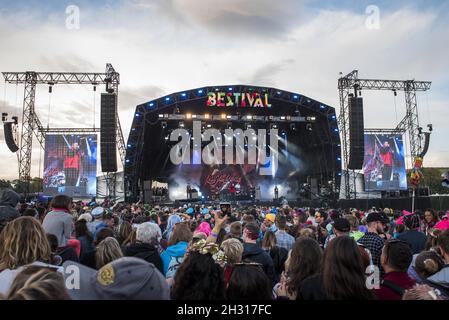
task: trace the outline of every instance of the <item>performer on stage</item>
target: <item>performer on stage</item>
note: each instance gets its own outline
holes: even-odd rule
[[[75,142],[68,146],[69,148],[67,154],[64,159],[65,186],[76,186],[79,176],[82,158],[84,154],[80,149],[79,143]]]
[[[231,197],[231,201],[232,199],[234,202],[235,198],[236,188],[234,182],[231,182],[229,185],[228,191],[229,191]]]
[[[186,188],[187,192],[187,199],[191,199],[192,197],[192,189],[190,184],[187,184]]]
[[[277,200],[279,196],[279,191],[277,185],[276,185],[274,189],[275,200],[276,199]]]
[[[382,161],[383,165],[382,166],[382,180],[385,181],[390,181],[391,179],[393,163],[393,157],[394,153],[392,149],[391,149],[388,141],[385,141],[381,147],[380,148],[380,157]]]

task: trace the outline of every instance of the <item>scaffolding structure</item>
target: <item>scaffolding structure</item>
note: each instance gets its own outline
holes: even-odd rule
[[[37,72],[33,71],[19,72],[2,72],[5,82],[11,84],[24,84],[24,97],[23,102],[22,125],[20,134],[18,156],[19,178],[25,197],[29,194],[31,178],[30,174],[31,169],[33,134],[36,138],[43,149],[45,145],[45,135],[49,133],[87,133],[100,131],[99,129],[93,128],[45,128],[39,119],[35,110],[36,85],[40,84],[44,84],[50,87],[57,84],[67,84],[90,85],[94,86],[94,91],[97,85],[103,84],[106,85],[106,92],[118,94],[118,87],[120,83],[120,76],[109,62],[104,73],[64,72]],[[116,142],[122,164],[124,164],[125,159],[126,149],[119,118],[117,111],[116,116]],[[115,199],[115,172],[110,173],[105,173],[111,183],[108,183],[109,196]]]
[[[404,91],[405,95],[406,114],[396,127],[395,130],[400,131],[407,131],[409,139],[409,147],[412,164],[413,165],[414,158],[422,152],[422,129],[419,125],[417,100],[416,95],[416,91],[426,91],[430,89],[431,85],[431,81],[399,80],[363,79],[358,79],[358,70],[353,70],[352,72],[338,79],[338,85],[340,105],[340,113],[338,118],[338,122],[342,138],[343,176],[344,186],[343,193],[343,197],[347,199],[356,198],[355,180],[357,175],[355,171],[348,169],[350,144],[349,125],[349,98],[353,96],[358,97],[361,90],[391,90],[396,95],[398,91]]]

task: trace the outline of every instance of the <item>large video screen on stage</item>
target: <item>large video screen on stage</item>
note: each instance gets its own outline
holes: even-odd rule
[[[403,136],[399,134],[365,134],[365,147],[363,171],[364,173],[365,191],[377,191],[400,190],[407,189],[407,179],[405,165],[405,157]]]
[[[96,179],[97,157],[97,135],[93,134],[65,135],[46,135],[44,164],[43,185],[45,195],[52,196],[61,193],[77,198],[91,197],[96,195]]]

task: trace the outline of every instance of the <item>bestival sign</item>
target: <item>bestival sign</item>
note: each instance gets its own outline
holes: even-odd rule
[[[271,108],[271,105],[269,101],[269,94],[265,93],[261,94],[257,92],[247,93],[249,92],[209,92],[208,95],[207,106],[228,107],[240,107]]]

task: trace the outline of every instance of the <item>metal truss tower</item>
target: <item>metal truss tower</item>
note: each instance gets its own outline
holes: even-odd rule
[[[413,166],[414,158],[420,154],[422,150],[421,135],[418,116],[418,109],[416,97],[416,91],[425,91],[429,90],[431,86],[431,82],[427,81],[403,80],[360,79],[358,77],[358,70],[353,70],[352,72],[338,79],[338,85],[340,105],[340,112],[338,122],[342,138],[342,153],[344,165],[343,171],[344,181],[344,195],[346,199],[356,198],[355,182],[356,174],[354,170],[350,171],[347,167],[349,162],[349,147],[351,142],[349,136],[349,99],[350,95],[357,97],[360,90],[390,90],[394,92],[401,91],[405,91],[406,112],[405,116],[395,128],[399,131],[407,131],[409,137],[411,161]]]
[[[32,71],[20,72],[2,72],[5,82],[12,84],[24,84],[24,93],[22,123],[22,128],[20,136],[18,160],[19,166],[19,180],[22,185],[24,194],[28,196],[31,178],[30,176],[32,153],[33,133],[37,138],[39,143],[44,147],[45,138],[45,134],[51,132],[97,132],[98,130],[86,128],[44,128],[41,123],[35,111],[35,105],[36,85],[41,84],[45,84],[51,86],[58,84],[66,84],[91,85],[96,86],[100,84],[105,84],[107,92],[118,94],[118,86],[120,82],[120,77],[119,73],[115,71],[112,65],[107,63],[105,73],[60,72],[36,72]],[[117,144],[122,164],[124,165],[126,149],[119,118],[117,110],[116,118],[117,120]],[[113,185],[108,187],[110,194],[115,198],[115,173],[107,173],[108,176],[113,175]]]

